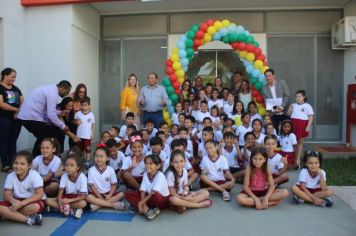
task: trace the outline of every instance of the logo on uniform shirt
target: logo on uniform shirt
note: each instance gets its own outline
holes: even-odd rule
[[[89,117],[87,121],[89,123],[91,123],[91,119]]]
[[[108,177],[104,179],[106,180],[105,181],[109,182],[110,180],[110,178]]]
[[[222,169],[220,168],[216,171],[221,172],[222,172]]]
[[[302,107],[301,112],[305,112],[305,109],[303,108]]]
[[[289,145],[289,142],[287,141],[284,143],[287,145]]]

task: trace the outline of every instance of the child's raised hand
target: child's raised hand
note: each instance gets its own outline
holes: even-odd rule
[[[254,200],[255,202],[256,209],[258,210],[262,209],[262,205],[260,199],[256,197]]]
[[[145,203],[143,201],[139,201],[138,204],[138,210],[140,214],[144,214],[146,212],[143,212]]]

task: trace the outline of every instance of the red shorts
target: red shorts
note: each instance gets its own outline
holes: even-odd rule
[[[221,185],[226,183],[226,181],[224,180],[220,180],[216,181],[212,181],[218,185]],[[201,188],[206,188],[211,187],[205,183],[201,181],[200,180],[200,184]]]
[[[44,187],[43,185],[44,188],[51,184],[52,183],[58,183],[58,185],[60,181],[59,178],[55,177],[52,177],[49,181],[45,182],[44,183]]]
[[[268,190],[268,189],[264,190],[251,190],[254,195],[258,197],[263,197],[267,194]],[[248,195],[245,191],[241,191],[240,193],[244,193],[244,194]]]
[[[313,188],[307,188],[308,191],[313,194],[317,192],[319,192],[323,190],[320,188],[311,189]],[[296,185],[300,188],[299,189],[303,190],[302,189],[300,186],[301,185]]]
[[[272,174],[273,179],[277,178],[278,177],[280,176],[277,174]]]
[[[80,149],[81,151],[85,151],[85,153],[91,153],[91,139],[81,139],[81,141],[77,143],[77,145]]]
[[[284,157],[287,157],[288,165],[294,165],[295,163],[295,153],[293,152],[287,152],[281,151],[278,153]]]
[[[147,206],[150,207],[157,207],[160,209],[165,209],[169,207],[169,196],[163,196],[159,193],[157,192],[156,191],[146,203]],[[129,191],[125,193],[125,197],[127,201],[135,207],[138,208],[138,204],[141,199],[141,191]]]
[[[296,135],[297,139],[298,139],[310,136],[309,135],[309,132],[306,132],[305,130],[307,126],[308,122],[308,120],[304,120],[291,118],[291,121],[293,125],[293,133]]]
[[[38,212],[35,213],[38,214],[42,212],[45,206],[45,202],[42,200],[37,200],[39,201],[32,202],[26,205],[27,206],[31,204],[38,204],[39,206],[39,208]],[[11,205],[11,203],[6,201],[0,201],[0,206],[10,207]],[[21,201],[25,199],[22,198],[14,198]],[[25,207],[24,205],[22,208]]]

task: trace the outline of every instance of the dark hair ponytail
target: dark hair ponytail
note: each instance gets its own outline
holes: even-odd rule
[[[173,150],[170,157],[170,163],[169,167],[166,172],[166,173],[171,170],[174,176],[174,186],[177,192],[179,189],[179,175],[177,171],[172,164],[173,161],[175,157],[176,156],[181,155],[185,160],[185,156],[184,152],[183,152],[179,150]]]
[[[301,94],[304,98],[304,102],[308,101],[307,100],[306,94],[305,90],[299,90],[295,93],[297,94]]]

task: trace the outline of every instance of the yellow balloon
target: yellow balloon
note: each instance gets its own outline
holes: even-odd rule
[[[239,56],[244,59],[246,59],[247,51],[239,51]]]
[[[170,119],[166,120],[166,121],[168,125],[168,126],[172,126],[173,123],[171,119]]]
[[[234,23],[230,23],[230,26],[236,26],[236,24]]]
[[[206,33],[205,32],[203,40],[206,42],[210,42],[212,39],[211,35]]]
[[[174,62],[172,68],[173,66],[174,70],[179,70],[181,68],[181,64],[177,61]]]
[[[163,118],[164,120],[168,120],[169,118],[169,113],[166,111],[164,111],[163,114]]]
[[[185,80],[184,77],[179,77],[178,80],[180,84],[183,84],[184,80]]]
[[[247,53],[246,57],[246,61],[247,60],[251,62],[253,62],[255,58],[255,55],[252,53]]]
[[[263,107],[261,103],[258,103],[256,100],[256,105],[258,110],[262,107]]]
[[[181,69],[178,70],[174,73],[178,76],[176,77],[184,77],[184,71]]]
[[[263,74],[268,68],[269,70],[269,67],[267,66],[263,66],[261,70]]]
[[[262,117],[263,116],[267,114],[266,108],[265,110],[265,107],[261,106],[261,108],[259,109],[259,113]]]
[[[263,62],[260,60],[256,60],[254,64],[257,69],[262,69],[263,67]]]
[[[228,27],[230,25],[230,21],[226,19],[225,18],[222,22],[223,27]]]
[[[209,26],[207,30],[208,34],[213,35],[216,33],[216,28],[213,26]]]
[[[178,54],[179,50],[176,46],[175,48],[172,49],[172,52]]]
[[[180,61],[179,60],[179,58],[178,54],[174,53],[170,55],[172,56],[170,57],[171,61],[176,62]]]
[[[217,31],[221,29],[223,25],[222,22],[218,21],[217,20],[214,24],[214,26],[216,30]]]

